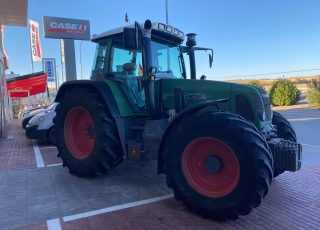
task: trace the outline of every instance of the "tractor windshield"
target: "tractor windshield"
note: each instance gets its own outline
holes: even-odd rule
[[[159,78],[184,78],[185,75],[183,66],[182,53],[181,53],[179,45],[162,40],[153,37],[151,42],[152,52],[152,66],[156,67],[157,68],[156,77]]]

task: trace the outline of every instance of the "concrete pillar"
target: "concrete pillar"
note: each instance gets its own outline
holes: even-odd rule
[[[63,39],[64,43],[64,47],[65,63],[65,71],[66,81],[68,81],[77,80],[76,65],[75,55],[75,51],[74,40],[72,39]]]

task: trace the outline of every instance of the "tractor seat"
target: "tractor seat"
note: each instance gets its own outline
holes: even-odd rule
[[[125,71],[129,74],[134,74],[136,69],[136,64],[134,63],[124,63],[122,67],[124,71]]]

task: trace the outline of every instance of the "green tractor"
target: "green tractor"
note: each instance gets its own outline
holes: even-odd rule
[[[130,26],[114,29],[92,37],[92,41],[97,43],[92,72],[90,80],[67,81],[60,88],[55,101],[60,103],[56,109],[56,116],[55,120],[58,155],[70,172],[79,176],[101,175],[115,167],[125,159],[144,160],[157,160],[157,172],[165,174],[168,187],[172,189],[176,199],[182,201],[187,208],[203,216],[222,220],[227,218],[235,219],[240,215],[247,215],[255,207],[259,205],[268,192],[272,179],[285,171],[296,171],[300,169],[302,148],[297,142],[296,135],[290,123],[281,115],[271,110],[268,95],[263,89],[247,85],[207,80],[205,76],[196,78],[195,51],[200,50],[210,51],[208,65],[212,65],[213,50],[206,48],[196,47],[196,34],[187,34],[186,46],[182,46],[185,36],[183,32],[172,26],[161,23],[152,23],[147,19],[143,25],[136,23]],[[183,53],[189,54],[190,66],[190,79],[187,79]]]

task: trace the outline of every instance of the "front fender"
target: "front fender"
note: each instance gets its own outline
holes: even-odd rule
[[[226,99],[212,100],[203,102],[189,107],[185,109],[176,116],[174,118],[169,124],[164,132],[159,145],[157,163],[157,174],[161,174],[163,172],[162,170],[163,166],[162,153],[164,145],[164,141],[169,133],[170,133],[173,127],[183,119],[188,116],[195,113],[204,108],[208,106],[217,106],[217,110],[220,110],[218,104],[220,103],[224,103],[229,101],[229,98],[224,98]]]

